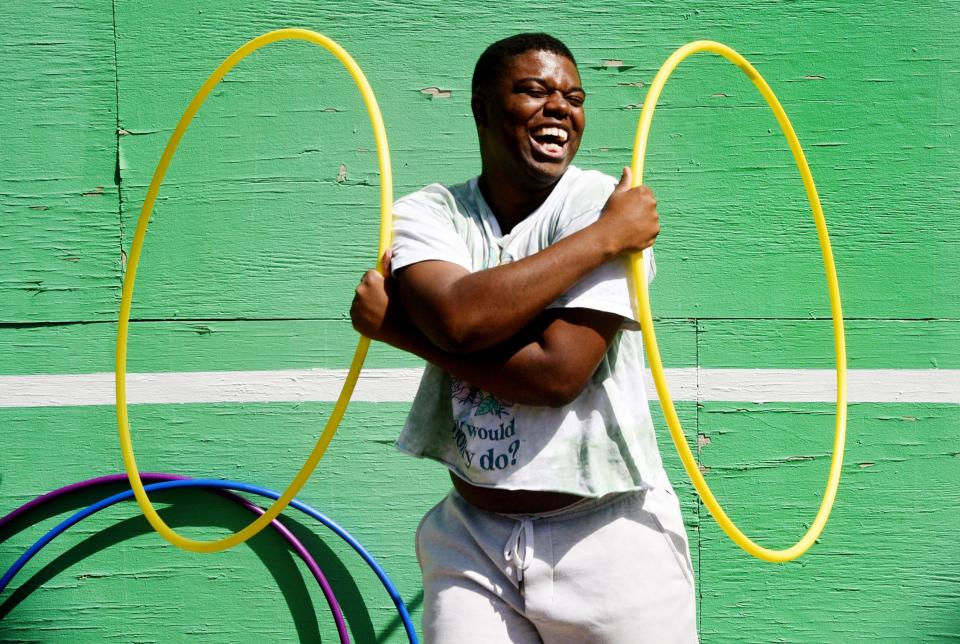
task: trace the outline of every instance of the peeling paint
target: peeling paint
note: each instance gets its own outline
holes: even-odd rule
[[[452,95],[452,90],[441,89],[438,87],[426,87],[418,91],[423,94],[428,96],[432,99],[441,99],[450,98]]]

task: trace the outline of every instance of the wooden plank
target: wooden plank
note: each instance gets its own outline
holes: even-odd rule
[[[145,245],[134,310],[142,318],[343,318],[361,273],[375,262],[379,192],[373,137],[366,112],[349,76],[331,55],[309,43],[277,43],[245,59],[214,92],[181,145],[162,190]],[[121,137],[122,172],[125,188],[124,216],[131,230],[158,157],[186,103],[220,59],[258,31],[239,38],[235,29],[207,34],[204,43],[183,34],[167,34],[167,15],[144,15],[133,8],[118,10],[122,126],[133,135]]]
[[[291,320],[279,321],[212,321],[139,322],[131,323],[128,348],[128,371],[183,371],[309,368],[313,367],[348,368],[359,337],[348,321]],[[116,336],[116,324],[88,324],[0,329],[0,350],[8,359],[0,363],[0,374],[71,374],[114,371]],[[397,367],[420,365],[421,360],[380,343],[372,343],[365,367]]]
[[[823,536],[802,559],[783,565],[772,565],[751,558],[730,542],[711,518],[704,516],[701,523],[701,638],[711,642],[758,641],[856,641],[876,638],[945,640],[957,637],[955,589],[960,569],[944,555],[954,549],[954,510],[960,502],[954,486],[958,473],[957,442],[960,437],[960,407],[935,405],[856,405],[851,407],[847,452],[838,498]],[[767,547],[787,547],[799,538],[815,515],[826,479],[832,439],[832,410],[827,405],[745,405],[706,403],[700,412],[701,458],[710,484],[728,513],[748,535]]]
[[[129,372],[170,372],[268,370],[314,368],[348,368],[358,337],[348,321],[298,320],[268,321],[186,321],[131,323],[127,364]],[[116,328],[114,323],[13,328],[0,328],[0,354],[6,357],[0,364],[0,375],[53,374],[80,374],[114,371]],[[696,367],[695,329],[691,321],[679,320],[659,322],[658,335],[664,360],[672,367]],[[374,341],[364,367],[375,368],[409,367],[423,364],[420,359]]]
[[[832,324],[830,320],[699,320],[698,325],[698,357],[702,368],[833,368],[835,364]],[[960,367],[960,322],[949,320],[910,321],[905,320],[848,320],[844,322],[849,369],[955,369]]]
[[[5,88],[0,97],[0,135],[4,153],[0,182],[0,323],[63,320],[106,320],[115,312],[119,283],[119,207],[115,182],[116,100],[112,17],[108,3],[64,4],[45,0],[33,3],[5,2],[0,11]]]

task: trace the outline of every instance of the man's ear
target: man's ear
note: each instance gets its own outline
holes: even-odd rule
[[[471,101],[471,109],[477,126],[483,126],[487,125],[486,105],[481,95],[477,94],[473,94]]]

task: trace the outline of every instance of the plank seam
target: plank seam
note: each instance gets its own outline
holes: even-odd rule
[[[115,153],[114,182],[117,188],[119,253],[121,259],[118,273],[119,281],[117,293],[122,289],[125,270],[124,231],[123,210],[120,137],[121,128],[119,86],[119,69],[116,0],[111,1],[112,12],[113,44],[115,81]]]
[[[131,318],[130,323],[209,323],[244,322],[347,322],[344,315],[333,317],[312,317],[298,316],[276,317],[217,317],[213,318],[195,317],[179,317]],[[5,322],[0,321],[0,330],[94,324],[116,325],[116,320],[80,320]],[[701,317],[697,321],[726,322],[738,322],[819,321],[828,322],[832,318],[806,317]],[[844,322],[935,322],[960,323],[960,318],[909,318],[847,317]],[[690,322],[691,318],[684,316],[663,316],[654,318],[655,322]],[[123,230],[121,226],[121,247]]]

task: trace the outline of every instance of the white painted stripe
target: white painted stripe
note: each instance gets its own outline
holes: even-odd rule
[[[836,373],[832,370],[730,369],[699,369],[698,400],[708,401],[781,402],[815,402],[836,400]],[[960,370],[860,369],[847,371],[848,402],[910,403],[919,402],[960,404]]]
[[[339,393],[347,371],[330,369],[300,370],[132,373],[126,377],[129,404],[281,402],[334,401]],[[683,368],[665,370],[674,401],[803,402],[835,402],[835,371],[815,369],[716,369]],[[908,403],[939,403],[960,404],[960,370],[861,369],[848,371],[848,398],[850,402]],[[0,376],[0,407],[49,407],[111,405],[115,402],[113,372],[92,374]],[[368,402],[408,402],[413,399],[422,370],[418,368],[364,369],[352,400]],[[656,397],[649,371],[646,380],[647,395],[652,401]]]
[[[189,372],[127,373],[127,396],[129,404],[139,404],[279,402],[335,401],[348,371],[329,369],[301,370]],[[0,376],[0,407],[115,405],[114,373],[95,373],[71,375]],[[379,402],[408,402],[412,400],[423,369],[405,369],[364,369],[354,391],[353,400]]]

